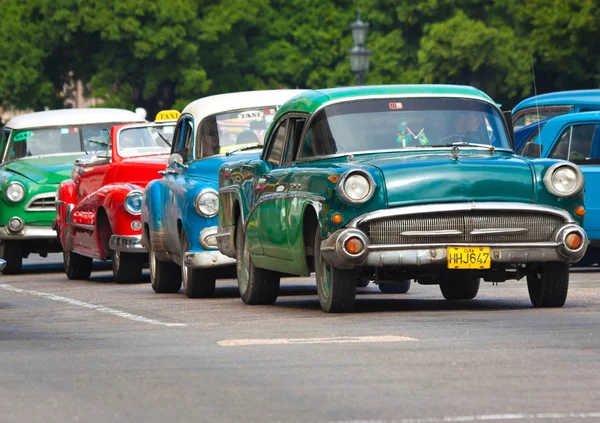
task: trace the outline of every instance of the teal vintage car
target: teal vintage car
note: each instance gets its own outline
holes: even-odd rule
[[[439,285],[444,298],[451,300],[473,299],[478,293],[481,279],[492,283],[526,277],[531,301],[535,307],[563,306],[567,296],[570,264],[582,258],[589,242],[583,228],[583,175],[577,165],[561,160],[524,158],[514,154],[509,126],[497,106],[486,94],[472,87],[440,85],[397,85],[328,89],[305,92],[284,104],[273,119],[260,159],[224,164],[219,171],[219,211],[218,248],[224,255],[237,258],[237,275],[241,297],[246,304],[267,304],[276,301],[281,275],[308,275],[314,271],[321,307],[324,312],[346,312],[354,308],[356,289],[367,281],[390,284],[415,279],[419,284]]]

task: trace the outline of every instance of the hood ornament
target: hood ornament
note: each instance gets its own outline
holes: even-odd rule
[[[458,147],[457,146],[453,146],[450,151],[451,156],[452,160],[458,160],[459,153],[460,151]]]

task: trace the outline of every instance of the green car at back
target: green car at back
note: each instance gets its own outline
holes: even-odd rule
[[[439,287],[447,300],[470,300],[477,295],[481,281],[494,282],[526,278],[532,304],[537,307],[558,307],[566,302],[570,264],[582,258],[589,242],[583,228],[583,175],[577,166],[562,160],[528,159],[513,154],[512,133],[497,105],[485,94],[473,87],[441,85],[400,85],[327,89],[304,92],[281,107],[268,131],[261,159],[224,164],[219,170],[219,251],[237,259],[237,277],[242,300],[248,304],[267,304],[276,301],[281,276],[294,275],[308,276],[314,271],[322,311],[330,312],[352,311],[357,288],[373,281],[385,292],[408,290],[407,280]]]
[[[60,252],[61,248],[52,224],[56,216],[56,193],[59,183],[70,178],[75,159],[91,151],[100,150],[103,142],[108,139],[108,129],[113,125],[128,122],[140,122],[145,121],[131,111],[116,109],[65,109],[25,114],[11,119],[1,131],[0,148],[0,257],[6,261],[5,274],[21,272],[23,259],[33,252],[44,256],[52,252]]]

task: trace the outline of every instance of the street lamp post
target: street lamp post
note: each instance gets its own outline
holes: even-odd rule
[[[358,85],[363,85],[366,73],[369,68],[369,62],[371,54],[371,51],[365,47],[368,24],[360,19],[360,9],[359,9],[356,21],[350,24],[351,29],[354,42],[354,47],[348,51],[350,59],[351,70],[355,74]]]

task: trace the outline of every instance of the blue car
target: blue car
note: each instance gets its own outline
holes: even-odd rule
[[[551,118],[546,118],[530,124],[515,130],[514,135],[515,151],[518,154],[522,155],[526,145],[534,140],[537,136],[539,132]]]
[[[584,258],[578,265],[588,265],[600,262],[600,166],[600,116],[600,112],[588,112],[563,115],[547,120],[538,134],[524,145],[522,154],[526,156],[568,160],[580,166],[585,178],[585,209],[580,212],[585,213],[584,228],[587,233],[591,243]],[[571,183],[565,179],[564,184]]]
[[[592,89],[588,90],[566,91],[543,94],[525,99],[515,106],[512,111],[513,125],[515,129],[518,129],[536,122],[540,120],[571,113],[576,113],[600,110],[600,89]]]
[[[216,279],[220,277],[231,277],[235,275],[235,260],[222,254],[217,250],[218,176],[219,167],[228,161],[251,160],[259,157],[264,135],[279,106],[302,91],[298,90],[268,90],[225,94],[207,97],[194,101],[184,109],[175,127],[169,160],[163,177],[148,184],[144,193],[142,209],[143,232],[142,243],[149,250],[151,282],[152,287],[156,293],[178,293],[183,283],[184,293],[191,298],[214,296]],[[242,173],[230,177],[244,178]]]

